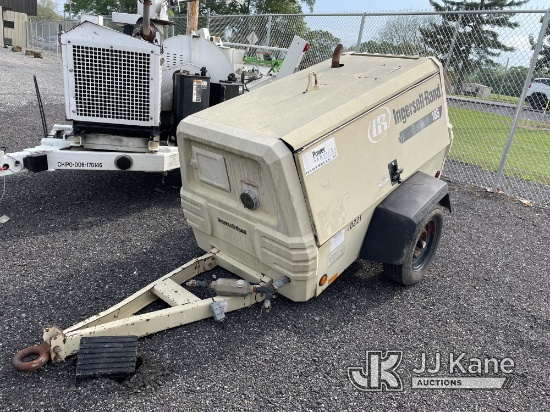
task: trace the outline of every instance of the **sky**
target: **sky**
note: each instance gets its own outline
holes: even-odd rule
[[[326,13],[349,12],[361,12],[391,10],[433,10],[428,0],[386,0],[382,1],[364,0],[342,0],[338,1],[332,0],[315,0],[314,13]],[[531,0],[521,9],[546,9],[550,8],[550,0]],[[306,10],[307,6],[302,9]]]
[[[384,11],[394,12],[399,11],[434,11],[428,0],[385,0],[381,1],[367,0],[316,0],[313,13],[352,13]],[[496,60],[503,65],[508,64],[512,66],[529,66],[532,51],[529,41],[529,35],[533,34],[537,36],[539,31],[541,14],[516,15],[515,19],[521,24],[516,30],[504,30],[501,34],[499,39],[509,46],[514,47],[515,51],[511,52],[502,52]],[[352,24],[350,18],[342,17],[338,25],[334,25],[334,21],[319,17],[308,19],[308,25],[314,29],[329,30],[339,38],[347,45],[354,43],[357,35],[357,22]],[[531,0],[520,9],[547,10],[550,6],[550,0]],[[382,17],[369,19],[369,25],[362,41],[369,40],[369,31],[375,34],[380,27],[373,27],[377,24],[382,26],[386,20]],[[303,6],[304,12],[309,12],[307,6]]]

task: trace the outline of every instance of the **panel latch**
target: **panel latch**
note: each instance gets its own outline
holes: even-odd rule
[[[388,166],[389,174],[392,186],[398,183],[402,183],[401,174],[404,170],[398,166],[397,160],[393,160],[392,162],[388,164]]]

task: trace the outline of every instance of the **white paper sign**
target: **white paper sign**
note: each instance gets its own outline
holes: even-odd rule
[[[305,174],[308,175],[338,157],[335,141],[334,138],[330,138],[330,139],[326,141],[306,152],[302,156],[304,166],[305,170]]]

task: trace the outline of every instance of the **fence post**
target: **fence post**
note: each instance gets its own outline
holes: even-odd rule
[[[359,33],[357,41],[355,50],[357,51],[355,52],[360,52],[360,48],[362,40],[364,28],[364,26],[366,18],[366,14],[365,12],[362,16]]]
[[[451,60],[459,30],[461,25],[461,21],[464,14],[460,14],[458,17],[457,21],[451,42],[448,55],[447,55],[444,68],[444,75],[446,75],[448,71],[449,64]],[[466,0],[464,0],[464,3],[461,9],[462,10],[466,9],[465,8]]]
[[[209,8],[207,8],[207,20],[206,27],[209,31],[210,27],[211,13],[211,9]]]
[[[525,99],[527,92],[527,90],[533,76],[538,58],[545,36],[548,25],[550,14],[550,7],[545,13],[543,19],[539,35],[533,54],[530,67],[524,83],[522,91],[508,138],[503,152],[498,170],[491,191],[494,192],[498,189],[504,168],[517,127],[519,116],[523,109]]]
[[[268,46],[271,39],[271,14],[270,14],[267,19],[267,35],[265,41],[265,45]]]

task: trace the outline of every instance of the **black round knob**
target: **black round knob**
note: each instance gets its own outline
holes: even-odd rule
[[[259,205],[259,199],[257,195],[251,190],[250,189],[246,189],[241,193],[240,198],[241,201],[245,208],[252,210],[256,209]]]

